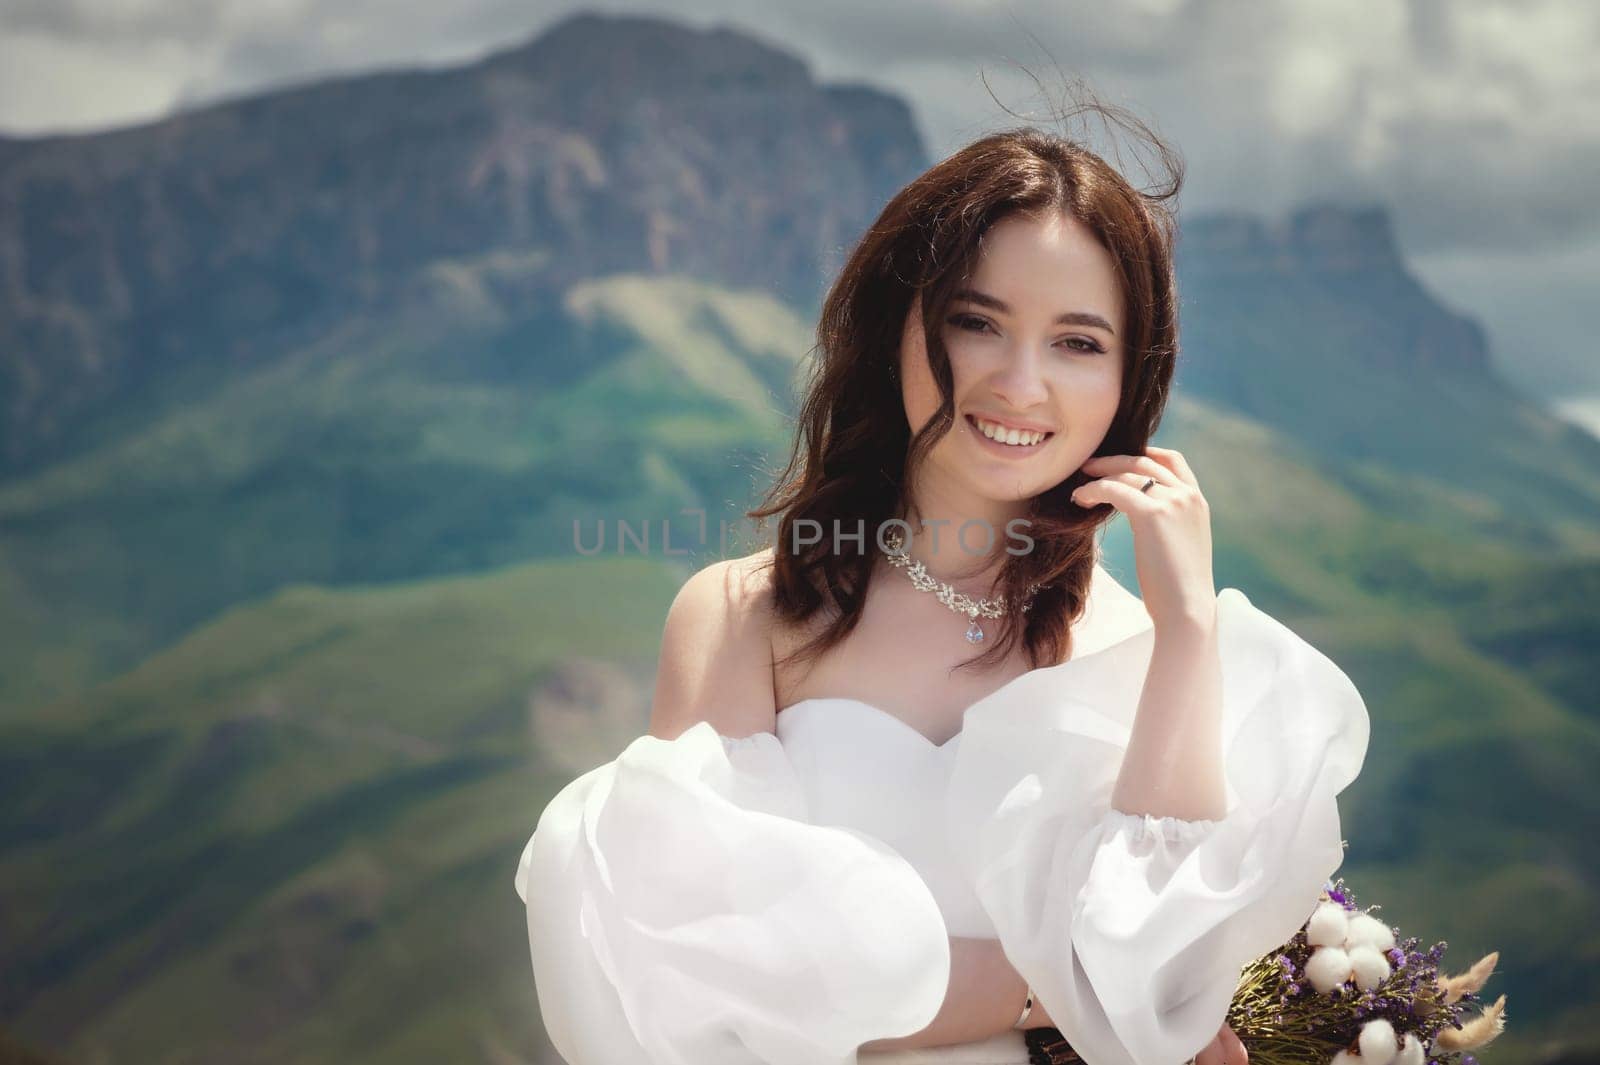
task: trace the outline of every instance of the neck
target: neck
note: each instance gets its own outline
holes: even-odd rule
[[[914,561],[920,561],[931,576],[974,598],[987,598],[996,592],[999,575],[1009,556],[1005,550],[1018,542],[1007,533],[1006,523],[1025,514],[1025,504],[1005,503],[989,500],[957,502],[936,497],[903,506],[898,516],[910,526],[909,542],[902,546]]]

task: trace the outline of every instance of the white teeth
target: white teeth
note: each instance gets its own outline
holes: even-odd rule
[[[1006,428],[974,417],[975,422],[982,433],[989,438],[1005,444],[1028,446],[1038,443],[1046,437],[1047,433]]]

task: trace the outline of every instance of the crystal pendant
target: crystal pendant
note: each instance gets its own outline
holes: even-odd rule
[[[985,635],[975,616],[965,634],[966,639],[971,643],[975,644],[983,641]]]

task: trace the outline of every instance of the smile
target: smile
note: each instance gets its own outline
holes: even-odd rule
[[[1055,433],[1009,428],[968,414],[966,418],[967,422],[977,430],[978,434],[988,442],[1016,453],[1026,453],[1037,449],[1056,434]]]

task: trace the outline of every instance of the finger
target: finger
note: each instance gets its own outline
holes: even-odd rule
[[[1139,490],[1145,479],[1132,474],[1129,480],[1137,480],[1137,484],[1127,483],[1119,477],[1106,477],[1081,485],[1070,494],[1072,501],[1086,508],[1105,503],[1130,516],[1148,513],[1158,505],[1159,501],[1152,499],[1150,494]]]
[[[1174,472],[1180,480],[1198,488],[1198,482],[1183,455],[1177,450],[1153,446],[1147,446],[1146,451],[1151,457],[1164,464]]]
[[[1095,476],[1105,476],[1113,474],[1130,472],[1143,474],[1147,477],[1155,477],[1159,483],[1168,483],[1179,479],[1171,468],[1146,455],[1112,455],[1108,456],[1094,456],[1084,462],[1082,469]]]
[[[1146,475],[1143,471],[1112,474],[1089,483],[1113,483],[1125,485],[1142,494],[1149,495],[1157,486],[1172,489],[1180,488],[1169,480]],[[1167,477],[1173,476],[1168,472]]]
[[[1248,1052],[1242,1040],[1232,1028],[1225,1026],[1220,1037],[1224,1045],[1223,1049],[1228,1065],[1245,1065],[1248,1060]]]
[[[1163,470],[1160,475],[1149,475],[1143,470],[1108,475],[1102,479],[1122,483],[1142,492],[1148,492],[1156,487],[1179,488],[1171,471]],[[1146,489],[1145,484],[1152,482],[1150,489]]]

